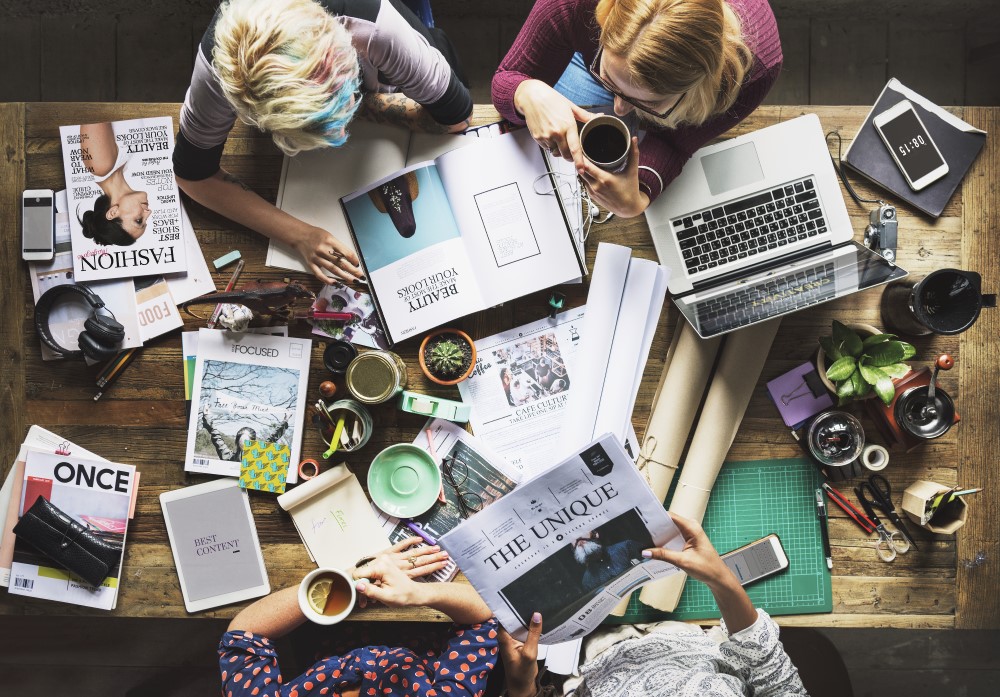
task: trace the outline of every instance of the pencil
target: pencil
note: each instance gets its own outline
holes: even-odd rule
[[[106,374],[97,381],[97,386],[99,390],[94,397],[94,401],[98,401],[102,396],[108,387],[115,382],[133,360],[138,351],[138,347],[123,352],[119,356],[120,360],[116,359],[115,364],[110,371],[106,371]]]
[[[245,259],[240,259],[225,289],[225,292],[229,292],[233,290],[245,265]],[[217,306],[207,324],[207,328],[213,329],[222,311],[223,304],[219,303]]]
[[[435,466],[440,470],[441,462],[438,456],[434,445],[431,428],[426,428],[425,433],[428,444],[428,451],[435,463]],[[445,496],[442,477],[441,487],[440,487],[437,500],[442,503],[448,502]]]

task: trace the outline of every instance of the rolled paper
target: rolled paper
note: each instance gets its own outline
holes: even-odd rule
[[[702,400],[722,338],[701,339],[682,315],[673,335],[657,390],[653,397],[650,415],[645,430],[637,465],[644,473],[655,495],[661,500],[665,500],[693,424],[698,407]],[[610,614],[620,616],[626,611],[630,596],[625,596]]]
[[[711,380],[703,408],[668,512],[701,522],[703,518],[714,483],[737,432],[759,378],[780,322],[778,318],[729,333],[722,348],[718,366]],[[639,599],[645,604],[663,611],[673,611],[678,604],[687,575],[680,573],[644,586]],[[674,360],[680,358],[680,345]]]

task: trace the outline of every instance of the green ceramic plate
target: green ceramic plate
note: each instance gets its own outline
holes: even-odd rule
[[[369,494],[376,505],[387,514],[400,518],[412,518],[420,515],[430,509],[436,500],[441,486],[441,474],[436,464],[427,452],[413,444],[396,444],[385,449],[376,456],[370,467],[367,480]]]

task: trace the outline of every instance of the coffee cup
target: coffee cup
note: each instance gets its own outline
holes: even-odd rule
[[[597,116],[585,123],[580,132],[581,147],[586,158],[600,168],[613,173],[621,171],[627,163],[631,145],[631,134],[625,122],[615,116],[604,114]]]
[[[306,618],[315,623],[325,625],[337,624],[346,618],[355,607],[357,600],[355,581],[348,572],[330,568],[318,568],[307,574],[300,584],[298,591],[298,600],[300,608]]]

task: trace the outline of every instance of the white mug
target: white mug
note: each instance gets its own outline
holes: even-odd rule
[[[298,591],[298,602],[301,610],[308,620],[318,624],[327,625],[337,624],[348,617],[355,607],[357,600],[357,594],[355,588],[356,582],[348,572],[332,568],[318,568],[306,575],[300,584]],[[346,582],[350,597],[347,605],[342,611],[335,615],[328,615],[320,613],[314,610],[309,601],[308,594],[310,587],[316,579],[324,575],[338,576]]]

